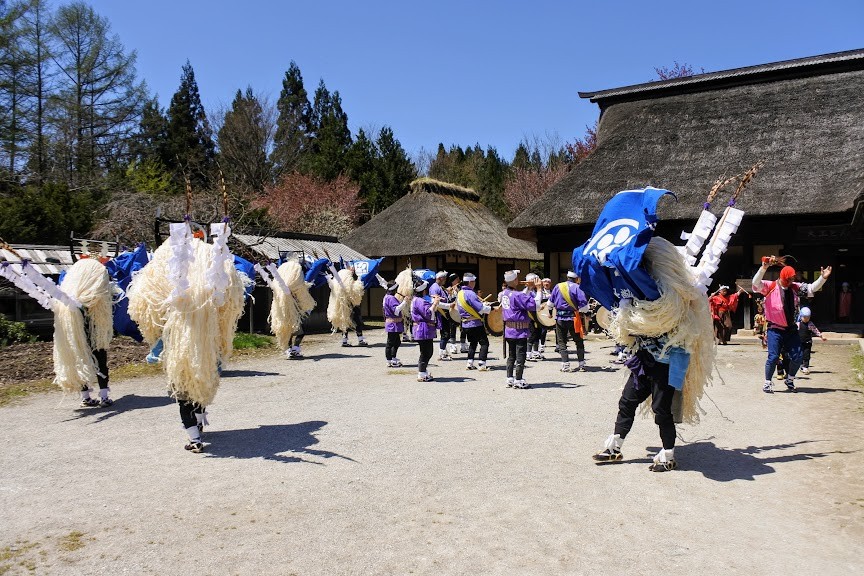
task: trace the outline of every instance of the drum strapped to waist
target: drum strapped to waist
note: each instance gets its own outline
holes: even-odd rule
[[[457,324],[461,324],[462,319],[459,313],[455,301],[447,312],[451,320]]]
[[[550,305],[548,306],[544,306],[537,310],[536,316],[539,324],[545,327],[555,327],[556,323],[556,309]]]
[[[484,324],[488,333],[494,336],[501,336],[504,332],[503,309],[499,307],[491,309],[491,312],[484,317]]]
[[[610,321],[610,317],[609,310],[603,307],[599,307],[595,313],[595,319],[598,325],[604,330],[608,330]]]

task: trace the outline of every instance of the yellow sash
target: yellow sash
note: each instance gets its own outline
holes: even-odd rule
[[[569,292],[569,287],[567,286],[567,282],[562,282],[557,285],[560,293],[567,302],[575,311],[579,311],[573,301]]]
[[[457,298],[459,304],[469,315],[478,320],[482,321],[482,318],[478,311],[473,308],[467,301],[464,295],[464,291],[460,290],[458,293]]]

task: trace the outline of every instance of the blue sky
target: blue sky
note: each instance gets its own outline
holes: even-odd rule
[[[230,102],[237,89],[247,87],[276,99],[290,61],[297,61],[310,97],[322,78],[330,91],[340,91],[351,129],[390,127],[411,156],[423,148],[434,151],[439,144],[494,146],[508,160],[522,138],[573,140],[598,118],[597,106],[579,98],[577,93],[645,82],[656,78],[654,67],[671,66],[677,61],[708,72],[864,47],[864,3],[859,0],[823,2],[738,0],[677,2],[657,0],[600,2],[525,0],[348,1],[214,0],[89,0],[96,11],[107,18],[127,49],[138,51],[138,71],[165,107],[179,84],[181,66],[190,59],[205,106],[211,109]]]

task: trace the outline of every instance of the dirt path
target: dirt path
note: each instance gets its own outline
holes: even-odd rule
[[[185,453],[176,406],[164,395],[161,377],[114,383],[114,409],[78,411],[76,399],[55,394],[39,395],[0,409],[3,444],[0,465],[0,572],[50,574],[527,574],[840,574],[861,574],[864,563],[864,393],[848,379],[848,348],[818,345],[811,375],[799,381],[800,393],[763,394],[760,389],[764,353],[757,346],[730,346],[720,349],[718,378],[703,405],[707,413],[698,427],[679,427],[679,471],[653,474],[646,469],[659,440],[653,420],[638,419],[624,447],[624,463],[596,467],[590,459],[612,427],[624,370],[560,374],[557,360],[531,364],[525,375],[535,388],[523,391],[504,388],[503,368],[486,373],[466,372],[462,361],[433,365],[434,383],[416,383],[414,367],[389,371],[383,367],[383,334],[373,330],[371,348],[340,348],[335,337],[309,337],[302,362],[267,356],[230,366],[211,412],[206,454]],[[607,365],[610,343],[589,342],[589,365]],[[398,354],[410,365],[417,361],[413,344]]]

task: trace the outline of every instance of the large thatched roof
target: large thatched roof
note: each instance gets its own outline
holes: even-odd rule
[[[541,260],[534,243],[508,237],[506,224],[479,201],[479,195],[473,190],[427,178],[421,178],[411,183],[411,192],[342,239],[342,243],[371,257],[398,256],[459,252],[492,258]]]
[[[596,150],[509,225],[510,235],[533,240],[537,228],[592,224],[607,200],[618,191],[650,185],[675,191],[680,201],[659,207],[663,219],[695,219],[715,179],[743,172],[760,159],[766,163],[738,203],[750,215],[814,214],[848,212],[851,222],[853,209],[864,193],[864,50],[854,51],[597,92],[579,94],[599,104],[602,111]],[[724,191],[715,201],[716,206],[724,205],[729,193]]]

